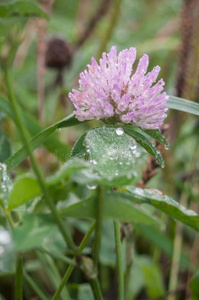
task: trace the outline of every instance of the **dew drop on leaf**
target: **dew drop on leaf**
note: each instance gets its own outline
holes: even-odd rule
[[[119,135],[119,136],[124,134],[124,132],[123,128],[119,127],[116,129],[116,134]]]
[[[97,185],[87,185],[87,188],[91,190],[95,190],[97,187]]]

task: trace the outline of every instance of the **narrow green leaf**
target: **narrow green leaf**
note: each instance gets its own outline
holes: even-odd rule
[[[130,125],[129,127],[128,125],[124,127],[125,132],[136,140],[142,147],[158,161],[163,168],[164,166],[164,162],[159,150],[157,150],[155,146],[143,135],[132,129]]]
[[[37,17],[48,18],[48,15],[40,8],[33,2],[27,1],[17,1],[17,2],[6,4],[0,4],[0,18],[20,18]]]
[[[36,149],[39,145],[43,144],[46,139],[57,129],[59,128],[72,126],[76,124],[79,124],[79,122],[74,116],[74,114],[69,115],[69,116],[45,129],[39,133],[29,141],[30,144],[32,148],[32,150]],[[7,164],[8,171],[10,171],[16,167],[18,165],[28,156],[27,151],[25,147],[23,147],[20,149],[5,161],[6,166]]]
[[[135,188],[131,186],[128,186],[127,189],[130,193],[129,194],[129,200],[132,200],[133,202],[138,201],[138,202],[147,203],[152,205],[176,220],[177,220],[191,227],[197,231],[199,231],[199,215],[197,215],[194,211],[186,209],[186,208],[182,206],[172,198],[168,196],[164,195],[165,196],[161,195],[154,190],[148,189]]]
[[[0,162],[2,162],[6,160],[11,154],[11,146],[7,136],[3,131],[0,131]]]
[[[28,202],[30,200],[41,194],[41,190],[37,180],[31,177],[24,177],[17,180],[12,187],[9,197],[8,202],[8,209],[10,210]]]
[[[55,154],[59,160],[64,161],[66,161],[67,157],[71,156],[70,155],[71,148],[67,145],[58,140],[59,139],[54,136],[49,136],[45,142],[44,140],[44,144],[48,150]],[[32,135],[36,135],[37,134],[43,130],[42,126],[33,117],[22,111],[21,110],[21,115],[23,119],[23,121],[26,126],[28,130]],[[15,123],[15,119],[12,110],[8,101],[7,102],[1,94],[0,97],[0,110],[13,120]]]
[[[193,114],[199,116],[199,103],[194,102],[186,99],[173,96],[169,96],[169,100],[167,101],[166,106],[167,107],[171,109],[177,110]]]
[[[131,222],[141,224],[156,225],[160,224],[154,218],[149,215],[139,207],[134,206],[129,200],[117,198],[110,197],[106,194],[103,210],[103,219],[119,220],[125,222]],[[89,218],[94,219],[96,215],[95,210],[95,198],[90,198],[77,203],[60,210],[60,216],[66,216],[78,218]]]

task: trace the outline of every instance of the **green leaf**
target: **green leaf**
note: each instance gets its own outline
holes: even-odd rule
[[[197,270],[192,277],[189,284],[190,285],[191,293],[192,291],[192,296],[196,298],[193,299],[198,299],[199,295],[199,288],[198,290],[199,282],[199,270]]]
[[[15,243],[16,249],[18,251],[23,251],[34,248],[35,247],[41,246],[41,245],[45,238],[46,238],[56,231],[56,226],[53,221],[51,215],[43,214],[28,214],[24,216],[22,225],[15,228],[14,227],[13,235]]]
[[[199,231],[199,215],[197,215],[194,211],[186,209],[186,208],[182,206],[172,198],[168,196],[164,195],[165,196],[161,195],[154,190],[148,189],[135,188],[131,186],[128,186],[127,189],[130,193],[129,194],[129,200],[150,204],[157,208],[171,217],[191,227],[197,231]]]
[[[15,267],[15,249],[11,234],[10,233],[9,231],[4,228],[5,227],[0,226],[0,250],[1,248],[0,255],[0,275],[6,275],[4,274],[14,273]]]
[[[0,18],[20,18],[37,17],[48,18],[48,15],[40,8],[33,2],[27,1],[18,1],[14,3],[4,4],[0,3]]]
[[[48,185],[55,185],[64,179],[65,179],[77,172],[86,169],[91,169],[91,164],[87,161],[86,161],[82,159],[74,158],[72,159],[71,159],[63,165],[59,171],[58,171],[53,175],[47,178],[47,181]]]
[[[114,198],[112,194],[110,196],[106,194],[103,210],[103,219],[119,220],[125,222],[131,222],[135,223],[142,224],[158,225],[159,223],[152,217],[139,207],[135,206],[126,199]],[[66,216],[78,218],[89,218],[94,219],[96,214],[96,207],[94,198],[90,198],[69,206],[59,211],[62,216]]]
[[[0,162],[2,162],[6,160],[11,154],[11,147],[10,143],[6,134],[1,130],[0,133]]]
[[[11,189],[8,201],[8,209],[10,210],[28,202],[30,200],[36,197],[41,194],[41,190],[37,180],[31,177],[25,177],[18,179],[14,184]]]
[[[86,156],[87,152],[86,150],[85,139],[87,132],[85,132],[77,141],[74,146],[71,153],[72,158],[73,156],[84,157]]]
[[[166,104],[166,107],[176,110],[177,110],[189,113],[199,116],[199,104],[195,102],[181,98],[173,96],[169,96],[169,99]]]
[[[151,137],[155,140],[162,144],[167,148],[169,147],[168,141],[166,139],[163,135],[160,129],[153,130],[143,129],[142,130],[142,131]]]
[[[155,145],[152,144],[145,136],[140,133],[139,133],[131,128],[132,127],[128,125],[124,127],[125,132],[136,140],[142,147],[158,161],[163,168],[164,166],[164,162],[159,150],[156,149]]]
[[[139,263],[142,271],[145,283],[147,294],[149,299],[154,299],[161,296],[165,294],[165,290],[160,270],[157,264],[154,263],[150,258],[146,256],[142,256]]]
[[[96,128],[87,132],[85,139],[90,160],[93,164],[100,175],[103,179],[103,182],[109,185],[121,186],[130,183],[134,177],[134,166],[137,160],[134,152],[137,145],[135,141],[130,137],[124,133],[119,136],[116,132],[117,129],[113,127],[99,127],[101,128]]]
[[[45,145],[47,149],[56,155],[58,159],[65,162],[68,156],[69,157],[70,157],[69,153],[70,155],[71,148],[67,145],[58,140],[55,136],[49,136],[45,142],[44,140],[44,145]],[[28,130],[32,135],[36,135],[37,134],[43,130],[42,126],[31,116],[21,111],[21,115],[23,119],[23,121],[26,126]],[[1,94],[0,97],[0,110],[3,112],[15,122],[15,119],[12,110],[8,101],[7,102]]]
[[[81,300],[94,300],[94,296],[93,295],[92,290],[89,284],[80,284],[78,290],[78,298],[76,299]]]
[[[76,124],[79,124],[79,122],[74,116],[74,114],[69,115],[69,116],[45,129],[39,133],[29,141],[30,144],[32,148],[32,150],[36,149],[39,145],[43,144],[46,139],[57,129],[59,128],[72,126]],[[7,164],[8,170],[9,171],[10,171],[16,167],[18,165],[28,156],[27,152],[26,147],[23,147],[20,149],[5,161],[6,166]]]

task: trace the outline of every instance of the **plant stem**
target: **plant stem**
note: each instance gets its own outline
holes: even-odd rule
[[[38,295],[39,299],[44,300],[48,300],[48,299],[45,295],[40,289],[31,277],[25,272],[24,271],[24,276],[26,280],[31,287],[35,292]]]
[[[72,239],[70,235],[59,216],[56,210],[56,208],[46,186],[44,178],[42,173],[32,152],[32,149],[28,141],[28,136],[25,128],[24,127],[20,114],[20,110],[14,94],[12,80],[9,68],[6,66],[4,70],[5,80],[8,92],[8,95],[13,112],[15,116],[16,122],[22,141],[24,144],[26,148],[30,158],[33,168],[38,180],[39,184],[47,202],[55,221],[57,224],[62,234],[64,239],[69,247],[73,250],[74,253],[76,253],[76,248]]]
[[[100,287],[99,282],[97,278],[93,278],[91,281],[91,285],[94,296],[96,300],[103,300],[103,297],[102,296]]]
[[[99,256],[100,250],[101,241],[102,223],[103,205],[104,196],[103,194],[103,190],[102,186],[99,186],[97,193],[96,200],[96,221],[95,236],[93,249],[92,258],[93,256],[94,266],[97,273],[98,267]]]
[[[15,300],[22,300],[23,298],[23,259],[21,255],[19,255],[21,254],[17,255],[16,267],[15,278]]]
[[[169,292],[175,291],[178,285],[178,280],[179,264],[181,255],[183,238],[182,234],[183,232],[183,224],[179,222],[177,222],[176,225],[176,229],[174,241],[173,250],[172,261],[171,265],[171,269],[169,281]],[[187,205],[187,195],[182,195],[181,199],[180,200],[180,204],[181,204],[186,207]],[[175,296],[174,294],[170,294],[168,297],[168,300],[175,300]]]
[[[61,260],[67,264],[70,264],[76,266],[76,262],[75,262],[70,258],[63,255],[59,253],[57,253],[53,251],[49,251],[41,247],[40,248],[36,248],[36,250],[41,252],[44,253],[48,254],[49,256],[55,259],[57,259]]]
[[[58,298],[63,288],[67,282],[75,266],[73,265],[69,265],[59,286],[52,299],[53,300],[59,299]],[[80,254],[86,245],[95,227],[95,222],[93,222],[87,233],[85,235],[77,251],[78,254]],[[74,263],[75,265],[75,258],[73,258]]]
[[[122,252],[121,244],[120,227],[120,222],[118,221],[114,221],[115,242],[117,261],[118,282],[118,300],[124,300],[124,273],[123,269]]]

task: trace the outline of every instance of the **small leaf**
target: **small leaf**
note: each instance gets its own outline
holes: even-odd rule
[[[37,180],[31,177],[24,177],[19,179],[14,183],[14,184],[11,190],[10,195],[8,201],[8,209],[10,210],[28,202],[30,200],[36,197],[41,194],[41,190]]]
[[[116,127],[100,127],[89,131],[86,135],[85,140],[87,147],[87,151],[89,154],[90,161],[91,161],[102,178],[104,183],[108,185],[121,186],[129,183],[133,181],[134,175],[134,166],[137,161],[135,153],[137,146],[137,144],[134,139],[133,139],[120,130],[122,134],[118,135]]]
[[[140,133],[139,133],[131,128],[131,126],[128,126],[128,125],[124,127],[126,133],[128,134],[136,140],[146,151],[150,154],[160,163],[163,168],[164,166],[164,162],[162,157],[160,153],[156,148],[145,136]]]
[[[34,248],[35,247],[41,246],[41,245],[45,238],[46,238],[56,231],[56,226],[53,221],[54,221],[51,215],[43,214],[28,214],[24,216],[22,225],[15,228],[14,227],[13,235],[15,243],[16,249],[18,251],[23,251]]]
[[[0,4],[0,18],[18,18],[37,17],[48,18],[48,15],[34,3],[29,1],[17,1],[17,2],[6,4]]]
[[[119,220],[125,222],[131,222],[141,224],[159,225],[159,223],[152,217],[139,207],[135,206],[126,199],[114,198],[113,196],[105,195],[105,201],[103,209],[103,219]],[[96,215],[96,207],[94,198],[90,198],[69,206],[59,211],[62,216],[68,216],[78,218],[88,218],[94,219]]]
[[[87,132],[85,133],[78,139],[73,148],[71,154],[72,158],[74,156],[82,157],[85,157],[87,153],[86,149],[85,140],[85,139]]]
[[[162,144],[167,148],[169,147],[168,141],[166,139],[163,135],[161,131],[161,130],[158,129],[154,130],[142,129],[142,131],[151,137],[155,140]]]

